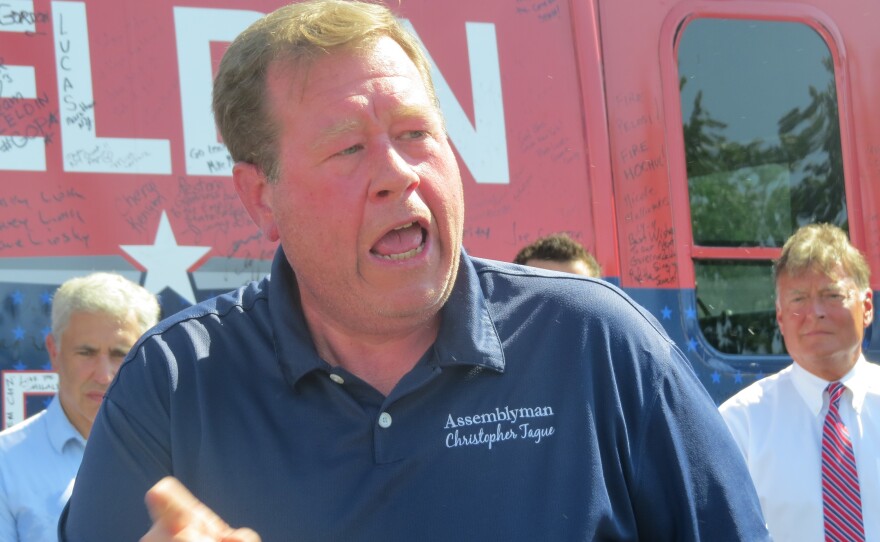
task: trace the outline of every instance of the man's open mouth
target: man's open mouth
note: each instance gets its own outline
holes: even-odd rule
[[[416,221],[400,226],[389,231],[381,238],[376,243],[371,249],[371,253],[381,258],[389,260],[401,260],[410,258],[422,252],[425,246],[425,242],[427,234],[426,230]]]

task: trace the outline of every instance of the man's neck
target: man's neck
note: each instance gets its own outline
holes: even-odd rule
[[[855,355],[848,355],[844,357],[835,357],[823,359],[795,360],[804,370],[829,382],[839,381],[851,371],[861,357],[861,350],[859,349]]]
[[[317,318],[310,318],[307,311],[306,320],[319,355],[331,365],[341,367],[362,379],[383,394],[387,396],[405,374],[411,370],[436,339],[439,330],[440,320],[439,314],[430,320],[419,325],[382,333],[370,332],[355,332],[328,324]]]
[[[63,398],[61,397],[59,392],[58,401],[64,415],[70,423],[84,439],[88,440],[92,424],[92,420],[87,420],[82,417],[76,417],[71,415],[73,411],[66,406]]]

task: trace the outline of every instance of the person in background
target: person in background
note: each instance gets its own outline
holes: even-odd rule
[[[245,207],[269,240],[280,240],[270,276],[166,319],[144,337],[120,370],[97,419],[73,493],[59,525],[61,540],[246,540],[351,541],[554,540],[761,541],[768,537],[746,466],[713,403],[683,356],[656,321],[611,284],[573,275],[537,274],[522,266],[470,257],[462,248],[464,210],[462,180],[430,78],[430,65],[418,42],[389,10],[376,2],[312,0],[283,7],[254,23],[232,42],[221,61],[214,86],[214,116],[234,161],[233,181]]]
[[[564,233],[556,233],[539,239],[521,249],[514,259],[514,263],[528,266],[598,278],[602,277],[602,270],[595,258],[580,244]]]
[[[759,380],[723,403],[719,408],[749,466],[773,540],[797,542],[851,540],[880,540],[880,367],[865,360],[862,349],[865,331],[874,318],[873,294],[869,283],[870,271],[863,255],[851,245],[844,231],[834,225],[820,224],[803,226],[788,239],[774,267],[776,286],[776,317],[792,364],[773,376]]]
[[[57,540],[57,522],[71,491],[93,423],[107,389],[123,359],[140,336],[158,321],[160,310],[156,298],[142,287],[118,275],[109,273],[95,273],[71,279],[61,285],[54,294],[51,313],[51,330],[45,341],[52,368],[58,373],[58,392],[46,409],[0,433],[0,540],[7,542],[36,542]]]

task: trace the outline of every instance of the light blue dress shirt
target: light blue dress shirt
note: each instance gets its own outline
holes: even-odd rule
[[[83,456],[86,441],[68,420],[57,396],[44,411],[0,432],[0,542],[45,542],[57,540],[57,521],[71,493],[75,477]]]

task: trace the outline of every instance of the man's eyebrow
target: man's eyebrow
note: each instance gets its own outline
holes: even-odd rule
[[[355,132],[363,128],[363,122],[357,119],[349,118],[335,123],[322,130],[319,134],[313,141],[311,145],[312,150],[318,149],[337,137],[349,133]],[[391,112],[392,119],[431,119],[436,112],[434,107],[422,105],[412,105],[402,104],[395,107]]]
[[[324,145],[329,141],[343,134],[354,132],[359,130],[362,126],[361,121],[354,119],[346,119],[333,124],[322,130],[314,140],[311,146],[312,150],[318,149]]]
[[[846,291],[850,289],[847,285],[843,284],[835,283],[824,286],[820,288],[820,292],[842,292]]]
[[[434,112],[434,108],[423,105],[411,105],[403,104],[394,108],[392,112],[393,118],[430,118]]]

